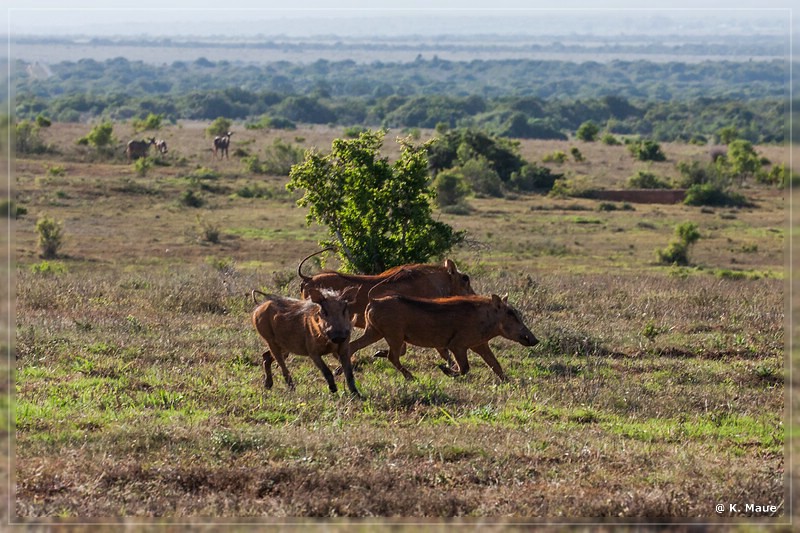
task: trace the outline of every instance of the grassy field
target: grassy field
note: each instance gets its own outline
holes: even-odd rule
[[[305,225],[305,215],[284,188],[286,177],[250,175],[239,159],[213,160],[201,124],[185,123],[162,131],[171,152],[143,178],[121,158],[104,162],[74,144],[89,128],[58,123],[44,132],[57,153],[16,160],[16,200],[28,211],[16,221],[16,339],[15,420],[16,514],[23,519],[93,517],[463,517],[507,521],[587,517],[687,517],[715,520],[747,515],[761,524],[786,513],[785,287],[786,197],[782,191],[752,186],[742,190],[757,206],[744,209],[704,209],[679,205],[614,204],[613,209],[591,200],[521,196],[505,199],[470,198],[471,214],[439,216],[468,235],[468,243],[450,254],[481,294],[507,294],[542,343],[530,349],[500,339],[491,343],[510,380],[504,384],[475,356],[470,375],[453,380],[439,372],[434,351],[413,348],[403,361],[418,379],[407,383],[389,363],[364,356],[355,376],[365,401],[351,399],[339,377],[340,394],[330,395],[318,370],[302,356],[288,361],[298,388],[290,393],[280,377],[271,391],[263,390],[260,343],[249,321],[251,288],[297,295],[296,263],[317,248],[322,229]],[[558,169],[598,187],[617,188],[640,168],[674,178],[676,161],[708,158],[708,147],[665,145],[666,163],[637,164],[624,147],[592,143],[523,141],[520,152],[532,162],[553,151],[578,146],[587,160],[567,162]],[[231,147],[260,153],[275,138],[327,151],[340,130],[312,127],[291,132],[258,132],[238,128]],[[676,223],[695,221],[702,235],[690,253],[692,267],[659,266],[654,251],[669,244]],[[66,240],[58,260],[40,259],[34,223],[42,213],[63,222]],[[757,147],[775,163],[788,159],[785,147]],[[744,512],[744,505],[776,506],[777,511]],[[203,202],[202,208],[185,205],[187,190]],[[390,157],[398,152],[390,131],[385,148]],[[120,123],[114,133],[126,140],[134,135]]]

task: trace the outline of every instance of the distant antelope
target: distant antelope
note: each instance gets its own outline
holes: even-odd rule
[[[155,138],[140,140],[132,140],[127,143],[126,154],[129,162],[136,159],[147,156],[149,151],[149,147],[156,144]]]
[[[216,136],[213,141],[213,147],[212,149],[215,157],[215,159],[219,150],[221,159],[223,157],[228,158],[228,151],[230,140],[232,134],[229,130],[224,136]]]
[[[165,140],[163,139],[160,139],[156,140],[155,145],[157,149],[162,155],[167,153],[168,151],[167,144]]]

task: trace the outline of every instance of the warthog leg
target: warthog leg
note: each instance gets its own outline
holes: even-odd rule
[[[466,375],[469,370],[469,363],[467,357],[467,349],[460,348],[458,349],[452,349],[456,361],[457,367],[457,375]]]
[[[349,348],[349,343],[343,343],[339,345],[338,355],[341,367],[344,373],[347,386],[351,393],[358,398],[363,399],[363,397],[357,389],[355,383]]]
[[[320,355],[311,355],[310,357],[314,363],[320,370],[323,374],[328,384],[329,388],[332,393],[337,393],[337,388],[333,374],[330,369],[325,363]],[[351,372],[352,375],[352,369]]]
[[[500,365],[488,344],[484,343],[470,348],[480,355],[487,364],[502,381],[506,381],[507,379]]]
[[[273,385],[273,379],[271,369],[273,358],[271,354],[270,350],[266,350],[266,351],[262,353],[263,367],[265,372],[265,376],[264,385],[266,389],[270,389]]]
[[[277,362],[280,367],[288,387],[293,390],[295,387],[287,366],[286,365],[285,358],[286,354],[281,353],[278,351],[274,351],[273,356]]]
[[[401,340],[398,342],[392,342],[388,340],[390,348],[388,358],[391,363],[402,373],[406,380],[413,380],[415,379],[412,373],[403,366],[400,361],[400,356],[405,353],[405,343]]]

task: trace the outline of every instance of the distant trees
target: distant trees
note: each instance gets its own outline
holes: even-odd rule
[[[148,113],[172,121],[180,118],[210,120],[220,116],[239,121],[265,116],[274,121],[409,128],[433,128],[441,122],[451,129],[470,127],[490,131],[502,137],[564,139],[567,131],[583,137],[590,121],[608,135],[639,135],[661,141],[719,138],[724,142],[742,138],[752,143],[781,142],[786,137],[785,68],[778,62],[725,63],[719,62],[680,65],[645,62],[624,63],[625,77],[619,77],[620,63],[578,65],[556,61],[417,61],[407,64],[362,64],[350,61],[325,62],[325,83],[320,83],[320,66],[280,62],[257,66],[205,60],[158,66],[118,58],[102,62],[89,60],[52,65],[53,76],[46,79],[31,79],[22,62],[13,63],[17,118],[31,120],[43,112],[56,121],[84,121],[103,116],[126,120]],[[568,88],[574,88],[571,99],[562,98]],[[613,86],[614,95],[605,94]]]

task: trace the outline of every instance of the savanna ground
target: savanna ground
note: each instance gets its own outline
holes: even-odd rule
[[[435,368],[436,353],[414,348],[403,360],[418,379],[409,383],[385,360],[370,361],[368,348],[355,377],[366,400],[351,399],[339,377],[340,393],[330,394],[319,371],[304,357],[289,359],[297,389],[291,393],[279,376],[272,391],[263,389],[262,346],[250,324],[251,288],[297,296],[296,263],[317,248],[322,229],[305,225],[304,214],[284,188],[286,177],[247,174],[239,160],[213,161],[200,123],[185,123],[162,130],[171,152],[142,178],[121,158],[101,162],[74,143],[89,127],[55,123],[44,135],[60,153],[15,160],[15,198],[28,212],[16,221],[15,468],[15,515],[22,521],[104,517],[232,518],[334,517],[460,517],[515,522],[585,517],[647,517],[650,522],[684,517],[735,522],[746,513],[715,513],[715,504],[777,506],[777,512],[749,513],[748,523],[766,523],[788,514],[786,459],[785,265],[787,232],[785,191],[752,186],[742,190],[757,206],[740,209],[635,204],[600,210],[600,201],[523,196],[505,199],[470,198],[471,214],[440,217],[468,235],[468,243],[450,254],[481,294],[507,293],[542,343],[530,349],[499,339],[491,343],[510,380],[502,384],[476,355],[468,376],[452,380]],[[578,145],[587,161],[564,163],[559,170],[605,188],[617,188],[640,168],[674,178],[676,161],[708,158],[708,147],[664,144],[666,163],[636,163],[624,147],[596,143],[524,141],[520,150],[526,159],[539,162],[544,154]],[[327,151],[340,130],[311,127],[290,132],[257,132],[237,127],[231,146],[261,153],[274,137]],[[663,266],[656,263],[654,250],[668,245],[676,223],[697,222],[702,237],[690,252],[691,268]],[[57,261],[40,260],[34,226],[41,213],[63,221],[66,240]],[[775,163],[788,159],[787,148],[757,148]],[[184,205],[188,190],[204,201],[202,208]],[[134,136],[127,125],[116,124],[115,135],[126,140]],[[391,131],[384,144],[390,158],[397,151]]]

